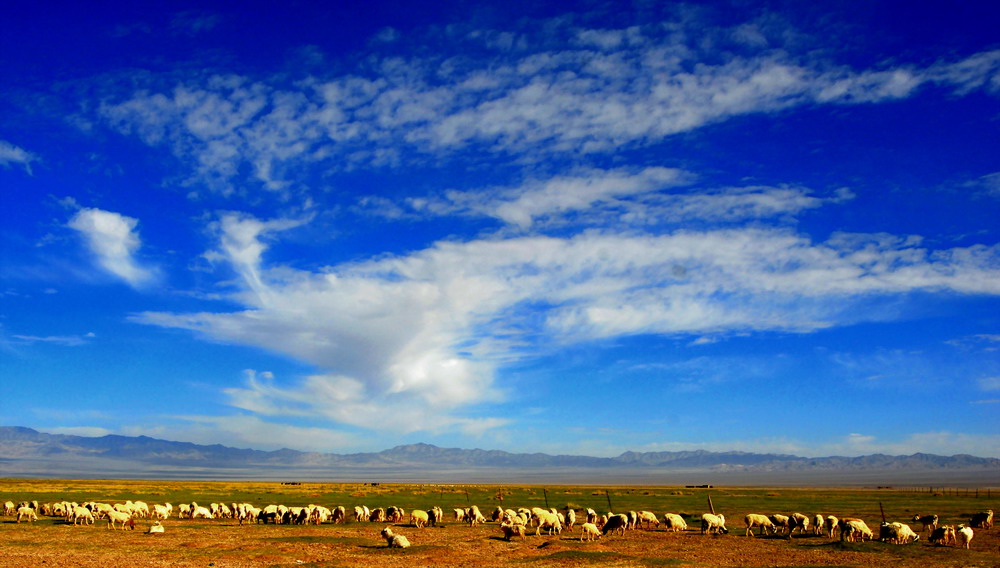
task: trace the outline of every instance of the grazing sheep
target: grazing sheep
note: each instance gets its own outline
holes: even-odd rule
[[[461,522],[465,520],[466,514],[466,510],[461,508],[454,508],[453,511],[455,518],[455,522]]]
[[[486,519],[481,513],[477,506],[474,505],[466,511],[465,518],[468,523],[473,526],[486,522]]]
[[[866,537],[871,541],[874,537],[873,533],[863,520],[856,518],[844,518],[839,521],[841,541],[864,542]]]
[[[644,525],[646,529],[650,529],[650,524],[652,524],[656,527],[659,527],[660,522],[655,514],[649,511],[640,511],[637,515],[638,518],[637,523],[641,525]]]
[[[971,540],[973,539],[974,533],[972,528],[964,525],[965,524],[960,524],[956,530],[956,542],[957,546],[969,549]]]
[[[504,515],[504,511],[502,507],[498,506],[494,508],[489,519],[493,522],[501,522]]]
[[[506,521],[500,524],[500,528],[506,541],[510,541],[512,536],[520,536],[524,541],[526,532],[525,525],[510,521]]]
[[[18,525],[23,519],[29,522],[37,521],[38,519],[37,515],[34,509],[28,506],[23,506],[18,508],[16,512],[17,516],[17,521]]]
[[[956,532],[954,526],[948,525],[940,526],[934,530],[929,538],[929,542],[932,544],[955,545],[956,541]]]
[[[540,534],[542,529],[547,529],[549,535],[562,533],[562,524],[557,514],[544,511],[540,511],[535,514],[534,519],[537,523],[536,536]]]
[[[413,509],[410,514],[410,523],[414,525],[417,528],[423,528],[428,524],[429,520],[429,515],[427,511]]]
[[[728,534],[728,530],[725,526],[725,519],[723,514],[716,515],[709,513],[702,514],[701,534],[709,533],[712,534]]]
[[[565,530],[569,532],[573,532],[573,528],[576,523],[576,514],[575,510],[567,507],[567,510],[564,516],[565,521],[564,526]]]
[[[635,529],[638,523],[638,513],[635,511],[629,511],[627,514],[629,520],[628,529]]]
[[[580,540],[582,541],[586,540],[591,541],[599,539],[602,535],[600,531],[595,524],[587,522],[581,525],[581,535]]]
[[[753,537],[752,529],[755,527],[759,527],[759,532],[760,536],[764,536],[769,531],[773,532],[775,529],[774,525],[768,517],[764,515],[751,513],[746,515],[744,520],[746,527],[746,531],[745,536]]]
[[[591,508],[586,508],[586,522],[596,524],[598,519],[598,515],[597,515],[596,511]]]
[[[108,520],[108,528],[113,530],[116,522],[121,525],[121,530],[126,530],[126,527],[134,531],[135,524],[131,514],[113,510],[106,511],[106,516]]]
[[[788,516],[779,514],[773,514],[768,517],[771,521],[775,528],[775,533],[782,532],[789,529],[789,522],[790,520]]]
[[[73,510],[67,519],[68,523],[71,519],[75,527],[81,522],[91,525],[95,523],[95,519],[91,510],[85,507],[77,506]]]
[[[330,519],[333,524],[337,524],[346,522],[346,508],[343,506],[338,506],[331,510]]]
[[[196,506],[198,507],[193,507],[190,516],[191,519],[203,518],[208,519],[214,519],[215,517],[208,508],[200,506]]]
[[[922,527],[920,531],[921,535],[925,531],[933,532],[938,527],[939,515],[930,515],[922,516],[918,514],[912,518],[914,523],[920,523]]]
[[[133,516],[140,518],[148,518],[150,515],[150,511],[148,507],[148,504],[142,501],[137,501],[133,503]]]
[[[788,538],[791,540],[792,534],[795,530],[799,530],[800,533],[804,533],[808,530],[809,522],[808,516],[800,513],[794,513],[789,517],[788,524],[789,529]]]
[[[411,545],[406,537],[402,535],[394,535],[390,528],[386,527],[381,532],[381,537],[387,541],[387,546],[390,548],[407,548]]]
[[[830,539],[834,538],[834,533],[839,530],[838,518],[831,515],[826,517],[823,527],[825,532]]]
[[[813,519],[813,533],[816,535],[824,534],[825,522],[824,516],[820,514],[816,514]]]
[[[606,535],[609,533],[619,533],[624,536],[628,521],[628,517],[624,514],[616,514],[608,516],[608,517],[603,524],[602,529],[602,534]]]
[[[895,544],[905,544],[919,540],[919,537],[909,526],[902,523],[895,522],[891,523],[881,523],[879,541]]]
[[[166,506],[162,505],[154,504],[153,508],[152,517],[155,519],[160,519],[164,520],[169,519],[170,513]]]
[[[16,508],[14,503],[10,501],[5,501],[3,512],[4,516],[14,516],[16,512]]]
[[[687,530],[687,525],[685,520],[679,514],[673,513],[664,513],[664,521],[665,529],[674,532],[682,532]]]
[[[386,509],[386,520],[392,523],[398,523],[402,522],[405,517],[405,512],[403,508],[398,507],[394,506],[391,506]]]
[[[991,509],[986,511],[974,514],[970,520],[969,527],[973,528],[990,529],[993,527],[994,521],[994,511]]]

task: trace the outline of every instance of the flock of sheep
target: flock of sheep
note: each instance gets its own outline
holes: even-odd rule
[[[523,539],[532,528],[535,535],[572,532],[579,521],[581,540],[595,540],[609,534],[625,534],[627,530],[658,528],[662,521],[655,513],[648,511],[600,514],[589,508],[579,514],[573,509],[544,509],[539,507],[511,509],[496,507],[487,518],[477,506],[452,509],[454,521],[467,523],[472,526],[488,522],[497,522],[504,538],[509,541],[515,536]],[[95,502],[81,503],[61,502],[40,504],[36,501],[15,503],[4,502],[3,515],[16,517],[18,523],[36,521],[39,515],[64,518],[66,523],[92,525],[98,520],[106,520],[109,529],[135,529],[135,519],[152,519],[151,534],[164,532],[160,521],[174,517],[175,507],[169,503],[150,506],[140,501],[111,504]],[[348,521],[348,510],[342,506],[331,508],[315,505],[300,507],[270,505],[260,508],[248,503],[213,503],[205,507],[195,503],[180,503],[176,509],[177,519],[236,519],[240,525],[247,523],[304,524],[341,523]],[[874,533],[862,519],[817,515],[812,518],[799,513],[765,515],[752,513],[744,516],[745,536],[754,537],[753,529],[758,529],[758,535],[781,535],[790,539],[796,531],[835,538],[839,535],[841,541],[861,542],[875,539]],[[895,544],[914,543],[927,531],[930,543],[969,548],[974,535],[973,528],[988,529],[993,527],[993,510],[974,514],[967,525],[939,525],[937,515],[913,516],[913,522],[921,525],[918,533],[907,524],[882,522],[877,540]],[[410,510],[408,517],[401,507],[370,508],[357,505],[353,511],[354,522],[401,524],[408,520],[413,529],[434,526],[446,520],[444,511],[436,506],[426,510]],[[701,534],[725,534],[729,532],[724,514],[705,513],[700,520]],[[666,531],[679,532],[688,530],[687,522],[678,513],[665,513],[662,519]],[[388,525],[380,534],[390,548],[405,548],[411,546],[407,537],[395,534]]]

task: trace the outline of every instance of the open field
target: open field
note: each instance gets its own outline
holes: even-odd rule
[[[746,513],[820,513],[864,518],[877,533],[881,503],[889,520],[912,523],[913,514],[938,514],[943,524],[967,523],[973,512],[997,508],[993,490],[990,497],[876,489],[826,489],[719,487],[715,488],[461,485],[324,483],[293,485],[261,482],[9,480],[0,480],[0,501],[77,501],[171,503],[249,502],[261,507],[267,504],[345,506],[428,508],[437,504],[450,514],[443,526],[417,529],[404,522],[393,528],[414,543],[408,550],[389,550],[377,534],[384,525],[362,522],[315,525],[240,525],[232,519],[198,520],[171,518],[163,523],[167,531],[160,535],[144,534],[152,521],[139,519],[136,531],[110,531],[102,521],[87,527],[67,525],[61,518],[43,517],[38,522],[17,524],[11,516],[0,521],[0,557],[4,566],[114,567],[118,566],[243,567],[298,566],[474,566],[478,568],[514,564],[529,566],[857,566],[861,567],[1000,566],[1000,529],[977,530],[970,551],[928,544],[925,535],[918,543],[900,546],[876,542],[846,543],[811,534],[797,535],[790,541],[779,537],[751,538],[744,536],[743,517]],[[579,542],[579,529],[552,536],[528,536],[526,540],[503,541],[495,522],[475,527],[453,521],[450,510],[475,504],[488,514],[503,499],[504,508],[544,506],[608,511],[649,510],[659,514],[673,512],[688,515],[689,531],[672,534],[661,529],[628,531],[625,536],[607,536],[595,543]],[[716,510],[726,515],[730,535],[704,536],[694,518],[707,511],[709,494]]]

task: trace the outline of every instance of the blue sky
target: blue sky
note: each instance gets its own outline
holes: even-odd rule
[[[259,10],[228,2],[63,4],[16,5],[0,25],[0,263],[0,423],[81,435],[126,434],[242,447],[340,452],[375,451],[405,443],[606,456],[626,451],[739,450],[816,456],[922,452],[1000,457],[1000,49],[992,3],[824,3],[823,10],[791,2],[643,3],[395,2],[294,4]]]

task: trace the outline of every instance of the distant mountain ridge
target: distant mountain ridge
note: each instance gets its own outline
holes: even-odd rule
[[[538,453],[514,453],[498,450],[445,448],[423,443],[397,446],[380,452],[347,454],[306,452],[289,449],[266,451],[170,441],[143,436],[134,437],[115,435],[96,437],[43,433],[26,427],[0,427],[0,476],[30,476],[49,477],[70,474],[87,476],[263,478],[294,474],[314,478],[353,478],[380,475],[388,479],[484,479],[493,477],[548,478],[590,476],[603,479],[655,479],[696,474],[731,479],[750,479],[823,473],[829,476],[856,474],[908,476],[918,472],[927,475],[960,472],[966,477],[1000,480],[1000,459],[962,455],[944,456],[920,453],[907,456],[872,455],[852,457],[807,458],[793,455],[740,452],[681,451],[673,452],[627,452],[612,458]]]

